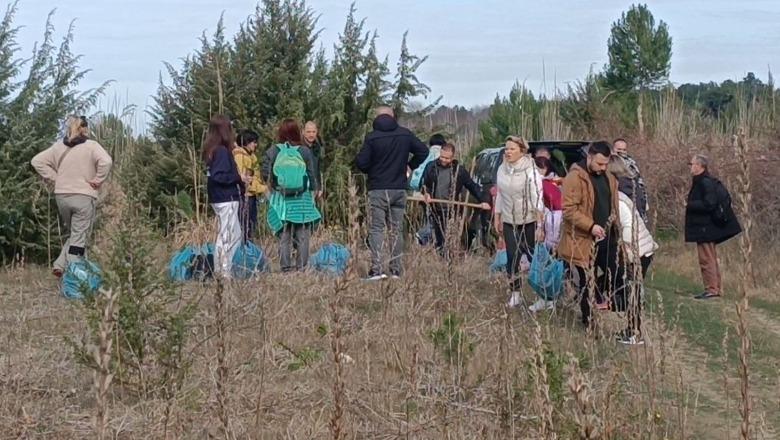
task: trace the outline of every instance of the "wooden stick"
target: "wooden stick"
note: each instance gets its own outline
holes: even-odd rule
[[[478,209],[483,209],[481,205],[479,204],[465,202],[453,200],[435,199],[431,198],[430,203],[446,204],[451,205],[468,207]],[[424,197],[418,196],[408,196],[407,201],[425,202]]]

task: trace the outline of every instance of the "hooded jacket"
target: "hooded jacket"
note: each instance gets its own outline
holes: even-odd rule
[[[409,130],[398,125],[397,121],[390,115],[378,115],[373,122],[373,131],[366,136],[363,145],[356,158],[356,167],[368,175],[368,190],[405,190],[407,186],[407,167],[413,171],[425,160],[428,154],[428,148]]]
[[[251,197],[254,196],[258,196],[266,193],[267,189],[266,185],[264,185],[261,177],[261,173],[257,156],[253,153],[248,153],[244,147],[236,147],[233,151],[233,155],[239,174],[243,176],[250,175],[252,179],[246,188],[246,194]]]
[[[524,155],[514,165],[504,161],[499,167],[497,173],[497,193],[495,207],[495,212],[501,215],[501,222],[517,225],[523,225],[537,221],[540,213],[544,212],[543,182],[541,172],[537,169],[533,159],[528,155]]]
[[[99,192],[88,183],[93,180],[101,183],[106,180],[111,169],[112,163],[111,157],[99,143],[81,136],[72,140],[64,139],[54,143],[51,147],[39,153],[31,160],[31,164],[39,175],[49,182],[54,182],[54,194],[79,194],[97,198]]]
[[[629,250],[626,254],[627,259],[632,262],[638,262],[641,257],[646,257],[651,255],[658,249],[658,245],[654,240],[629,195],[619,192],[619,212],[622,240]]]

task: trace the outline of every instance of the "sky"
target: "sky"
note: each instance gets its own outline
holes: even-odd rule
[[[533,92],[552,92],[585,77],[590,69],[600,70],[607,61],[606,45],[611,25],[633,2],[620,0],[549,0],[544,2],[523,0],[357,0],[357,16],[366,20],[366,27],[379,33],[378,50],[390,56],[391,70],[395,67],[403,32],[409,31],[408,45],[413,53],[430,57],[420,69],[418,77],[432,88],[432,98],[443,96],[442,104],[472,106],[491,103],[497,94],[506,95],[516,80],[526,84]],[[74,52],[83,56],[81,66],[91,71],[80,86],[91,89],[108,79],[115,81],[99,105],[103,109],[133,104],[142,110],[151,104],[165,60],[179,66],[179,60],[199,46],[198,37],[205,31],[212,34],[220,15],[224,14],[228,35],[233,35],[241,22],[253,13],[258,0],[20,0],[15,23],[21,27],[17,40],[25,58],[43,35],[47,14],[56,8],[53,23],[60,38],[75,19]],[[780,0],[659,0],[646,2],[657,20],[666,21],[674,42],[670,80],[674,83],[738,80],[751,71],[764,81],[770,68],[780,71]],[[320,43],[330,54],[342,28],[351,2],[347,0],[309,0],[307,4],[319,14]]]

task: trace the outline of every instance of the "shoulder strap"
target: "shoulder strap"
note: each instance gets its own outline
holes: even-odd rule
[[[66,146],[66,150],[65,151],[60,157],[57,162],[57,164],[56,171],[59,172],[59,169],[63,161],[72,150],[72,149],[76,147],[70,147]]]

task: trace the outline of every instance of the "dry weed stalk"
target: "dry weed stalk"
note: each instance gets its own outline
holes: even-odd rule
[[[343,364],[344,358],[343,349],[341,341],[341,325],[339,311],[340,296],[344,286],[343,282],[337,280],[337,286],[329,303],[331,324],[331,348],[334,364],[332,393],[333,391],[333,409],[329,426],[333,439],[338,440],[344,437],[344,423],[345,385],[343,375]]]
[[[225,304],[224,291],[224,281],[218,276],[216,280],[215,297],[215,314],[217,353],[217,366],[216,389],[218,416],[223,427],[225,438],[229,440],[231,438],[230,421],[228,411],[228,397],[227,390],[229,373],[227,363],[227,345],[228,347]]]
[[[576,357],[568,353],[570,360],[566,368],[566,373],[569,378],[567,382],[569,388],[574,398],[576,406],[576,411],[574,415],[574,419],[578,427],[579,436],[581,440],[586,440],[597,439],[601,437],[600,422],[595,412],[591,394],[591,388],[585,376],[579,367],[579,362]]]
[[[749,384],[749,372],[750,338],[747,322],[748,302],[748,292],[751,286],[752,274],[751,264],[752,256],[752,245],[751,238],[752,222],[750,209],[751,199],[749,150],[743,129],[740,129],[738,134],[733,141],[740,166],[740,172],[738,179],[740,184],[739,199],[743,215],[744,229],[740,241],[740,247],[742,258],[742,264],[740,290],[740,300],[737,304],[736,309],[738,317],[737,330],[740,338],[739,361],[739,368],[741,399],[740,413],[742,418],[740,433],[740,438],[746,440],[750,439],[752,405]]]
[[[723,375],[723,386],[725,398],[726,420],[725,427],[726,425],[726,439],[731,440],[731,407],[729,387],[729,370],[728,347],[729,329],[727,326],[725,331],[721,346],[722,353]]]
[[[535,384],[535,403],[540,415],[540,436],[545,439],[553,440],[557,439],[557,435],[554,430],[553,419],[553,404],[550,397],[550,391],[544,352],[541,327],[538,322],[535,322],[533,336],[533,368]]]
[[[119,294],[110,289],[100,291],[102,309],[102,313],[98,328],[98,345],[95,349],[93,354],[96,365],[94,376],[94,385],[96,396],[95,429],[97,440],[105,440],[108,427],[108,406],[107,395],[113,376],[111,372],[111,353],[113,342],[113,334],[117,306],[116,301]]]
[[[511,438],[515,439],[514,400],[514,395],[512,379],[512,374],[510,371],[510,347],[515,347],[511,342],[512,329],[511,318],[504,307],[502,307],[503,334],[499,346],[499,384],[500,394],[504,394],[505,399],[502,403],[501,411],[497,411],[498,414],[503,414],[503,420],[501,421],[505,428],[511,434]]]

